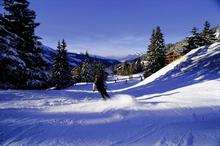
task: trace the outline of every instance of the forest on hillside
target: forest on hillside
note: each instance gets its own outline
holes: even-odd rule
[[[64,40],[58,41],[57,46],[57,50],[53,59],[52,65],[48,63],[48,61],[42,52],[44,48],[43,44],[41,42],[41,37],[36,35],[35,31],[40,25],[40,23],[36,22],[36,12],[29,7],[30,3],[26,0],[3,0],[4,13],[0,15],[0,88],[7,89],[45,89],[53,87],[60,89],[64,88],[79,82],[94,82],[94,76],[98,74],[107,77],[106,67],[110,67],[113,71],[113,73],[121,75],[129,75],[144,72],[144,77],[148,77],[162,68],[167,65],[168,50],[173,47],[173,44],[166,44],[164,38],[161,28],[158,26],[153,29],[149,45],[146,44],[146,53],[136,59],[129,62],[119,63],[114,63],[107,66],[101,61],[98,61],[92,57],[86,52],[84,60],[78,65],[74,67],[70,66],[67,49],[68,45]],[[207,20],[200,32],[195,26],[191,32],[191,36],[187,37],[184,45],[178,49],[181,49],[177,56],[181,56],[194,49],[206,45],[208,46],[217,40],[215,36],[215,30]]]

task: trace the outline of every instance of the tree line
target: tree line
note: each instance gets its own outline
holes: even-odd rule
[[[58,42],[56,55],[54,58],[52,69],[48,69],[48,64],[42,53],[42,44],[40,41],[40,37],[36,35],[35,30],[41,24],[35,21],[36,17],[35,11],[29,8],[30,3],[26,0],[3,0],[4,13],[0,15],[0,88],[7,88],[7,86],[11,88],[36,89],[40,89],[52,87],[63,88],[68,86],[76,82],[89,82],[94,81],[95,74],[99,74],[107,77],[105,70],[105,66],[99,62],[95,62],[90,59],[88,52],[86,53],[87,59],[79,66],[72,70],[69,66],[67,52],[67,45],[65,40]],[[128,75],[145,71],[143,76],[147,77],[154,73],[165,66],[165,60],[166,54],[164,37],[160,27],[158,25],[152,32],[150,43],[148,46],[148,50],[145,56],[145,63],[143,64],[140,59],[133,64],[125,63],[122,69],[122,74]],[[206,21],[202,32],[199,32],[197,28],[194,27],[191,32],[193,34],[187,38],[186,52],[191,50],[200,46],[209,45],[216,41],[213,29],[211,29],[209,22]]]
[[[35,11],[29,8],[30,3],[26,0],[3,0],[4,13],[0,15],[0,88],[33,89],[42,89],[51,87],[55,87],[59,89],[69,86],[77,82],[88,82],[94,80],[94,74],[104,74],[104,66],[100,62],[93,63],[93,60],[90,59],[88,52],[85,55],[87,59],[78,67],[79,73],[77,74],[71,74],[71,70],[68,59],[67,50],[67,43],[63,40],[58,42],[56,55],[54,57],[52,68],[48,66],[47,60],[44,57],[42,53],[42,44],[40,41],[40,37],[36,35],[35,30],[41,23],[35,22],[36,16]]]
[[[136,73],[144,72],[144,76],[145,78],[151,75],[156,72],[162,68],[166,65],[165,63],[166,55],[167,49],[166,51],[167,46],[165,43],[164,36],[159,26],[158,26],[154,29],[153,29],[152,33],[146,54],[143,55],[142,59],[139,58],[138,61],[133,61],[123,63],[116,67],[115,72],[116,74],[123,75],[130,75]],[[186,38],[186,45],[182,46],[184,50],[182,55],[187,53],[193,49],[203,46],[208,46],[217,41],[215,34],[215,30],[213,29],[208,21],[205,21],[202,32],[201,30],[200,32],[195,26],[191,31],[191,35],[190,36]]]

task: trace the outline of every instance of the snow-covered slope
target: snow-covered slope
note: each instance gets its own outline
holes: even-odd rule
[[[99,100],[100,96],[97,92],[92,92],[92,84],[81,83],[64,90],[32,91],[20,91],[14,90],[0,91],[0,145],[86,145],[126,145],[149,146],[153,145],[170,146],[218,146],[220,137],[220,43],[216,43],[208,48],[204,47],[199,48],[192,51],[185,56],[167,66],[141,82],[136,79],[127,82],[108,83],[108,88],[113,100],[105,101]]]
[[[131,90],[136,90],[135,88],[141,89],[142,87],[145,92],[145,94],[155,93],[158,89],[159,94],[161,92],[167,91],[197,83],[208,80],[212,80],[220,77],[220,43],[213,43],[209,48],[207,47],[201,47],[193,50],[184,56],[163,68],[156,73],[152,75],[146,79],[142,82],[133,86],[123,89],[124,90],[133,89]],[[162,87],[159,88],[154,88],[159,85],[160,86]],[[117,90],[113,91],[117,93]],[[148,87],[145,86],[148,85]]]

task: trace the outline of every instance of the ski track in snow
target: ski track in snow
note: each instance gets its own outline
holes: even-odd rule
[[[132,79],[127,83],[123,81],[115,83],[108,81],[108,90],[113,99],[106,101],[100,100],[100,95],[96,92],[92,92],[92,83],[81,83],[63,90],[30,91],[14,90],[0,90],[0,145],[95,145],[132,145],[181,146],[216,146],[220,145],[220,48],[220,44],[216,43],[208,48],[201,47],[192,51],[185,56],[175,61],[141,82],[137,79]]]

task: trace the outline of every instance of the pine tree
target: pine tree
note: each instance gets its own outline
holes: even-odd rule
[[[210,24],[207,20],[204,24],[204,28],[202,34],[202,38],[203,42],[202,45],[209,45],[215,42],[216,41],[215,32],[215,31],[210,28],[211,25]]]
[[[16,49],[15,48],[18,37],[5,29],[4,26],[5,19],[1,13],[0,15],[0,84],[7,84],[14,88],[24,87],[25,83],[27,79],[27,74],[25,74],[26,68],[26,66],[24,62],[20,59]],[[9,88],[5,86],[4,87],[0,87],[1,88]]]
[[[54,86],[58,88],[58,89],[63,88],[69,85],[72,81],[70,70],[69,64],[68,61],[67,52],[66,48],[67,46],[64,40],[62,42],[62,45],[59,41],[58,44],[57,48],[58,48],[56,56],[54,60],[54,62],[52,72],[52,81]]]
[[[134,64],[134,71],[135,73],[139,73],[143,71],[143,66],[141,62],[141,59],[139,57],[138,59]]]
[[[26,52],[30,52],[29,51],[28,49],[32,49],[35,48],[35,42],[37,38],[39,37],[35,36],[35,32],[34,32],[36,27],[39,26],[39,23],[35,23],[34,20],[35,22],[36,15],[34,11],[29,9],[29,2],[26,0],[4,0],[4,4],[3,5],[6,12],[4,16],[6,20],[5,25],[6,29],[11,32],[15,34],[24,40],[23,42],[20,42],[19,47],[22,51]]]
[[[130,65],[127,61],[123,63],[125,64],[122,65],[122,75],[130,75],[129,71],[130,73]]]
[[[7,54],[8,50],[9,52],[9,47],[7,41],[8,41],[7,38],[7,33],[3,27],[2,22],[3,24],[3,17],[1,13],[0,16],[0,83],[6,82],[7,78],[8,80],[7,75],[8,73],[6,69],[5,69],[7,65],[4,60],[3,54]]]
[[[135,65],[131,63],[130,65],[129,63],[128,74],[130,76],[132,76],[133,73],[134,75],[135,71]],[[129,76],[129,78],[130,78],[130,77]]]
[[[81,65],[80,69],[81,67],[81,82],[89,82],[90,81],[92,77],[91,72],[91,64],[87,61],[86,61]]]
[[[77,70],[80,70],[80,77],[79,81],[82,82],[93,82],[95,79],[95,75],[103,75],[101,74],[105,75],[104,70],[104,65],[102,63],[98,62],[91,58],[87,50],[84,55],[85,55],[85,59],[81,65],[79,66]]]
[[[93,80],[95,80],[95,76],[98,75],[102,76],[104,80],[105,79],[107,78],[104,65],[101,63],[99,62],[94,64],[94,67],[93,72],[94,70],[93,75]]]
[[[21,38],[17,41],[16,47],[18,50],[18,52],[29,68],[43,67],[47,66],[42,57],[40,45],[39,40],[38,42],[39,37],[35,35],[35,28],[40,24],[35,22],[36,15],[34,11],[29,9],[29,2],[26,0],[4,0],[3,5],[4,8],[6,12],[5,12],[4,16],[5,20],[3,26],[4,24],[5,29],[10,32],[17,35],[17,37]]]
[[[40,24],[35,22],[36,15],[34,11],[29,9],[29,2],[26,0],[3,0],[4,15],[1,15],[0,30],[2,35],[6,34],[3,38],[0,43],[6,46],[4,52],[1,52],[1,54],[4,54],[4,63],[0,62],[4,65],[4,71],[1,71],[5,74],[3,78],[7,77],[7,84],[9,83],[12,88],[25,88],[32,89],[47,88],[48,77],[49,77],[48,73],[46,70],[47,64],[43,57],[41,50],[41,43],[38,41],[39,37],[35,35],[35,28]],[[6,43],[1,42],[6,41]]]
[[[86,60],[87,59],[91,58],[90,57],[89,53],[88,52],[87,50],[85,53]]]
[[[93,60],[91,56],[90,58],[90,55],[88,51],[86,51],[84,55],[85,57],[84,63],[85,62],[86,62],[90,63],[95,61],[94,58]]]
[[[3,19],[4,19],[1,13],[0,15],[0,51],[7,50],[8,50],[8,46],[7,48],[6,44],[7,40],[6,42],[7,33],[4,28],[3,25]]]
[[[76,72],[81,73],[77,75],[80,77],[78,77],[78,81],[81,82],[94,82],[96,74],[97,75],[99,75],[104,77],[105,78],[107,77],[106,74],[104,65],[102,63],[94,61],[90,62],[86,61],[82,63],[79,67],[75,68]]]
[[[191,30],[192,36],[188,37],[187,40],[187,45],[183,47],[185,47],[188,49],[184,52],[186,53],[192,50],[193,49],[200,47],[202,44],[202,38],[200,34],[198,32],[196,27],[193,27],[192,32]]]
[[[154,73],[163,67],[164,67],[165,63],[165,47],[163,35],[159,26],[155,29],[154,29],[150,40],[150,44],[148,48],[147,57],[147,61],[148,63],[145,70],[144,76],[146,77]]]
[[[92,79],[92,73],[91,75],[92,71],[92,62],[90,62],[90,56],[87,50],[84,55],[85,56],[85,60],[83,62],[80,66],[79,69],[80,67],[81,72],[80,77],[81,77],[80,81],[81,79],[81,82],[90,82]]]

